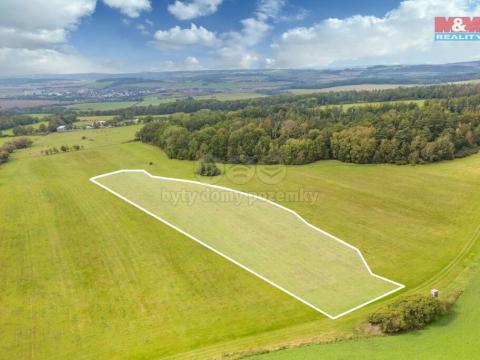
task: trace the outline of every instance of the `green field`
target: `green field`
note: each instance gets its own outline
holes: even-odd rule
[[[230,93],[221,93],[209,95],[205,95],[193,96],[194,100],[198,100],[213,99],[221,101],[228,101],[239,100],[252,99],[267,96],[258,93],[250,92],[232,92]],[[184,100],[187,98],[184,96],[175,97],[171,98],[157,98],[159,97],[154,95],[148,97],[142,102],[137,103],[140,106],[157,105],[171,102],[179,100]]]
[[[376,298],[400,289],[400,285],[372,276],[368,271],[357,251],[316,229],[310,227],[295,215],[260,198],[248,196],[222,188],[157,178],[143,172],[120,172],[95,179],[97,183],[172,224],[249,269],[306,301],[332,317],[336,317]]]
[[[351,91],[367,91],[389,89],[393,89],[401,87],[414,86],[416,85],[400,84],[360,84],[356,85],[343,85],[324,88],[314,89],[289,89],[288,92],[297,95],[313,94],[317,93],[326,92]]]
[[[114,102],[106,102],[84,103],[66,105],[65,107],[71,109],[79,111],[104,111],[121,109],[136,106],[154,106],[166,103],[174,102],[180,100],[187,99],[183,96],[168,98],[159,98],[156,96],[149,96],[142,101],[136,102],[132,101]],[[211,95],[194,96],[194,98],[198,100],[205,99],[216,99],[221,101],[238,100],[257,98],[266,96],[261,94],[249,92],[235,92],[231,93],[223,93]]]
[[[243,100],[247,99],[251,99],[263,97],[267,96],[262,94],[251,92],[238,92],[236,93],[222,93],[211,95],[198,96],[194,98],[197,99],[215,99],[221,101]]]
[[[227,353],[351,337],[365,336],[360,327],[367,315],[385,302],[376,303],[334,321],[327,318],[90,182],[91,177],[120,169],[146,169],[153,174],[177,178],[194,179],[196,164],[186,161],[169,160],[158,148],[131,141],[139,126],[79,131],[36,137],[32,148],[15,152],[10,162],[0,166],[0,265],[0,324],[1,328],[0,359],[97,359],[101,358],[140,359],[174,358],[183,359],[209,359]],[[288,192],[300,189],[319,193],[316,202],[279,201],[284,205],[296,211],[309,222],[359,247],[374,272],[407,285],[406,293],[427,292],[434,286],[444,291],[479,251],[476,232],[480,219],[480,155],[425,166],[357,165],[328,161],[302,166],[288,167],[285,179],[272,187],[256,177],[243,185],[231,181],[228,174],[234,170],[228,166],[216,182],[246,192]],[[42,157],[41,149],[64,144],[85,146],[83,151]],[[402,346],[402,336],[378,340],[397,346]],[[468,300],[460,299],[459,308]]]
[[[114,110],[131,107],[139,103],[134,101],[125,101],[121,102],[100,102],[82,103],[66,105],[65,108],[66,108],[78,111],[105,111]]]
[[[480,295],[480,276],[477,275],[475,280],[469,285],[450,314],[425,330],[417,331],[399,336],[365,339],[354,341],[341,342],[336,344],[320,345],[289,350],[251,358],[257,360],[287,360],[300,359],[305,360],[328,359],[336,360],[349,359],[381,360],[386,359],[400,360],[407,359],[444,360],[457,359],[478,359],[478,325],[480,321],[480,311],[478,307],[478,299]]]
[[[78,121],[74,122],[74,125],[79,126],[83,126],[92,125],[97,121],[106,121],[111,120],[115,117],[113,116],[80,116],[82,117],[78,117]]]

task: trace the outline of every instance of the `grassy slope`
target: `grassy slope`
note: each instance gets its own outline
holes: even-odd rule
[[[100,178],[96,181],[178,227],[252,270],[304,299],[332,316],[336,316],[366,302],[399,288],[398,286],[370,275],[361,258],[356,251],[309,227],[293,214],[264,201],[229,191],[197,184],[177,182],[152,178],[141,172],[123,172]]]
[[[328,359],[358,359],[373,360],[390,359],[394,360],[413,359],[449,360],[454,359],[478,359],[478,325],[480,321],[480,312],[478,308],[478,299],[480,295],[480,276],[477,275],[476,279],[471,283],[455,305],[452,312],[425,330],[392,337],[373,338],[354,341],[341,342],[336,344],[320,345],[277,352],[252,358],[260,360],[284,360],[301,359],[305,360]]]
[[[0,167],[0,262],[2,266],[0,277],[0,327],[2,334],[0,358],[68,358],[80,353],[83,358],[151,358],[177,354],[181,358],[205,358],[225,352],[292,341],[349,334],[375,305],[334,322],[325,318],[118,199],[89,182],[89,177],[123,168],[146,168],[153,174],[192,179],[195,165],[189,162],[169,160],[156,148],[138,143],[130,143],[135,127],[51,134],[39,138],[32,149],[16,152],[11,162]],[[244,185],[234,185],[225,177],[219,183],[245,191],[294,190],[317,191],[320,197],[315,203],[283,202],[311,222],[360,247],[376,272],[404,283],[411,289],[420,286],[446,266],[469,243],[480,219],[480,194],[477,189],[480,178],[480,156],[426,166],[360,166],[330,161],[290,168],[284,181],[273,188],[256,179]],[[86,147],[83,151],[46,157],[39,156],[41,148],[79,143]],[[442,290],[447,281],[440,278],[424,287],[436,286]],[[463,258],[456,261],[463,267]]]
[[[73,353],[80,352],[85,358],[139,357],[152,357],[228,338],[240,336],[307,320],[313,313],[286,297],[271,290],[267,285],[245,273],[152,219],[148,219],[89,182],[88,177],[104,171],[125,166],[145,166],[145,160],[158,158],[158,150],[136,144],[113,146],[108,144],[130,139],[132,129],[116,129],[112,131],[87,132],[86,146],[92,149],[64,155],[37,157],[41,141],[53,145],[80,142],[80,133],[62,134],[41,138],[37,147],[28,152],[18,153],[12,162],[1,168],[0,205],[2,236],[0,262],[5,266],[1,276],[0,302],[4,310],[0,314],[2,333],[0,358],[8,354],[12,358],[71,358]],[[165,172],[172,165],[164,163],[156,169]],[[192,169],[188,166],[180,170],[184,175]],[[277,310],[284,314],[272,321]]]

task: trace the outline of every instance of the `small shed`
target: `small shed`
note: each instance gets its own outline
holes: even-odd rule
[[[58,132],[62,132],[66,131],[66,126],[64,125],[57,127],[56,130]]]
[[[431,296],[435,298],[437,298],[439,295],[439,290],[435,289],[432,289],[431,292]]]

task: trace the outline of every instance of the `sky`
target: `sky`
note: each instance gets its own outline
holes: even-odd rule
[[[65,74],[97,72],[120,73],[150,71],[172,71],[222,69],[318,69],[376,65],[441,63],[480,60],[480,41],[464,42],[434,42],[434,16],[480,16],[480,0],[345,0],[341,1],[307,0],[0,0],[0,76],[39,74]]]

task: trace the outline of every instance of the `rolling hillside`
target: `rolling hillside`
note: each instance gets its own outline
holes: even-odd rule
[[[87,180],[93,176],[125,168],[144,168],[156,175],[193,179],[196,164],[186,161],[169,160],[158,148],[131,141],[138,127],[129,127],[73,132],[37,137],[32,148],[15,152],[9,163],[0,166],[0,232],[0,261],[3,270],[0,275],[0,321],[2,332],[0,358],[45,358],[68,359],[80,356],[85,359],[112,358],[130,359],[171,358],[208,358],[255,349],[365,335],[359,328],[369,312],[382,304],[375,304],[336,321],[329,320],[304,305],[104,191]],[[243,191],[316,191],[319,197],[315,203],[283,201],[310,222],[350,242],[361,249],[374,271],[407,285],[407,292],[427,292],[434,286],[443,291],[469,262],[470,255],[478,249],[476,231],[480,221],[478,184],[480,179],[480,156],[476,155],[464,159],[423,166],[357,165],[326,161],[303,166],[288,167],[285,180],[273,187],[255,178],[243,185],[233,183],[227,175],[219,178],[219,183]],[[43,156],[40,150],[64,144],[85,146],[80,152]]]

